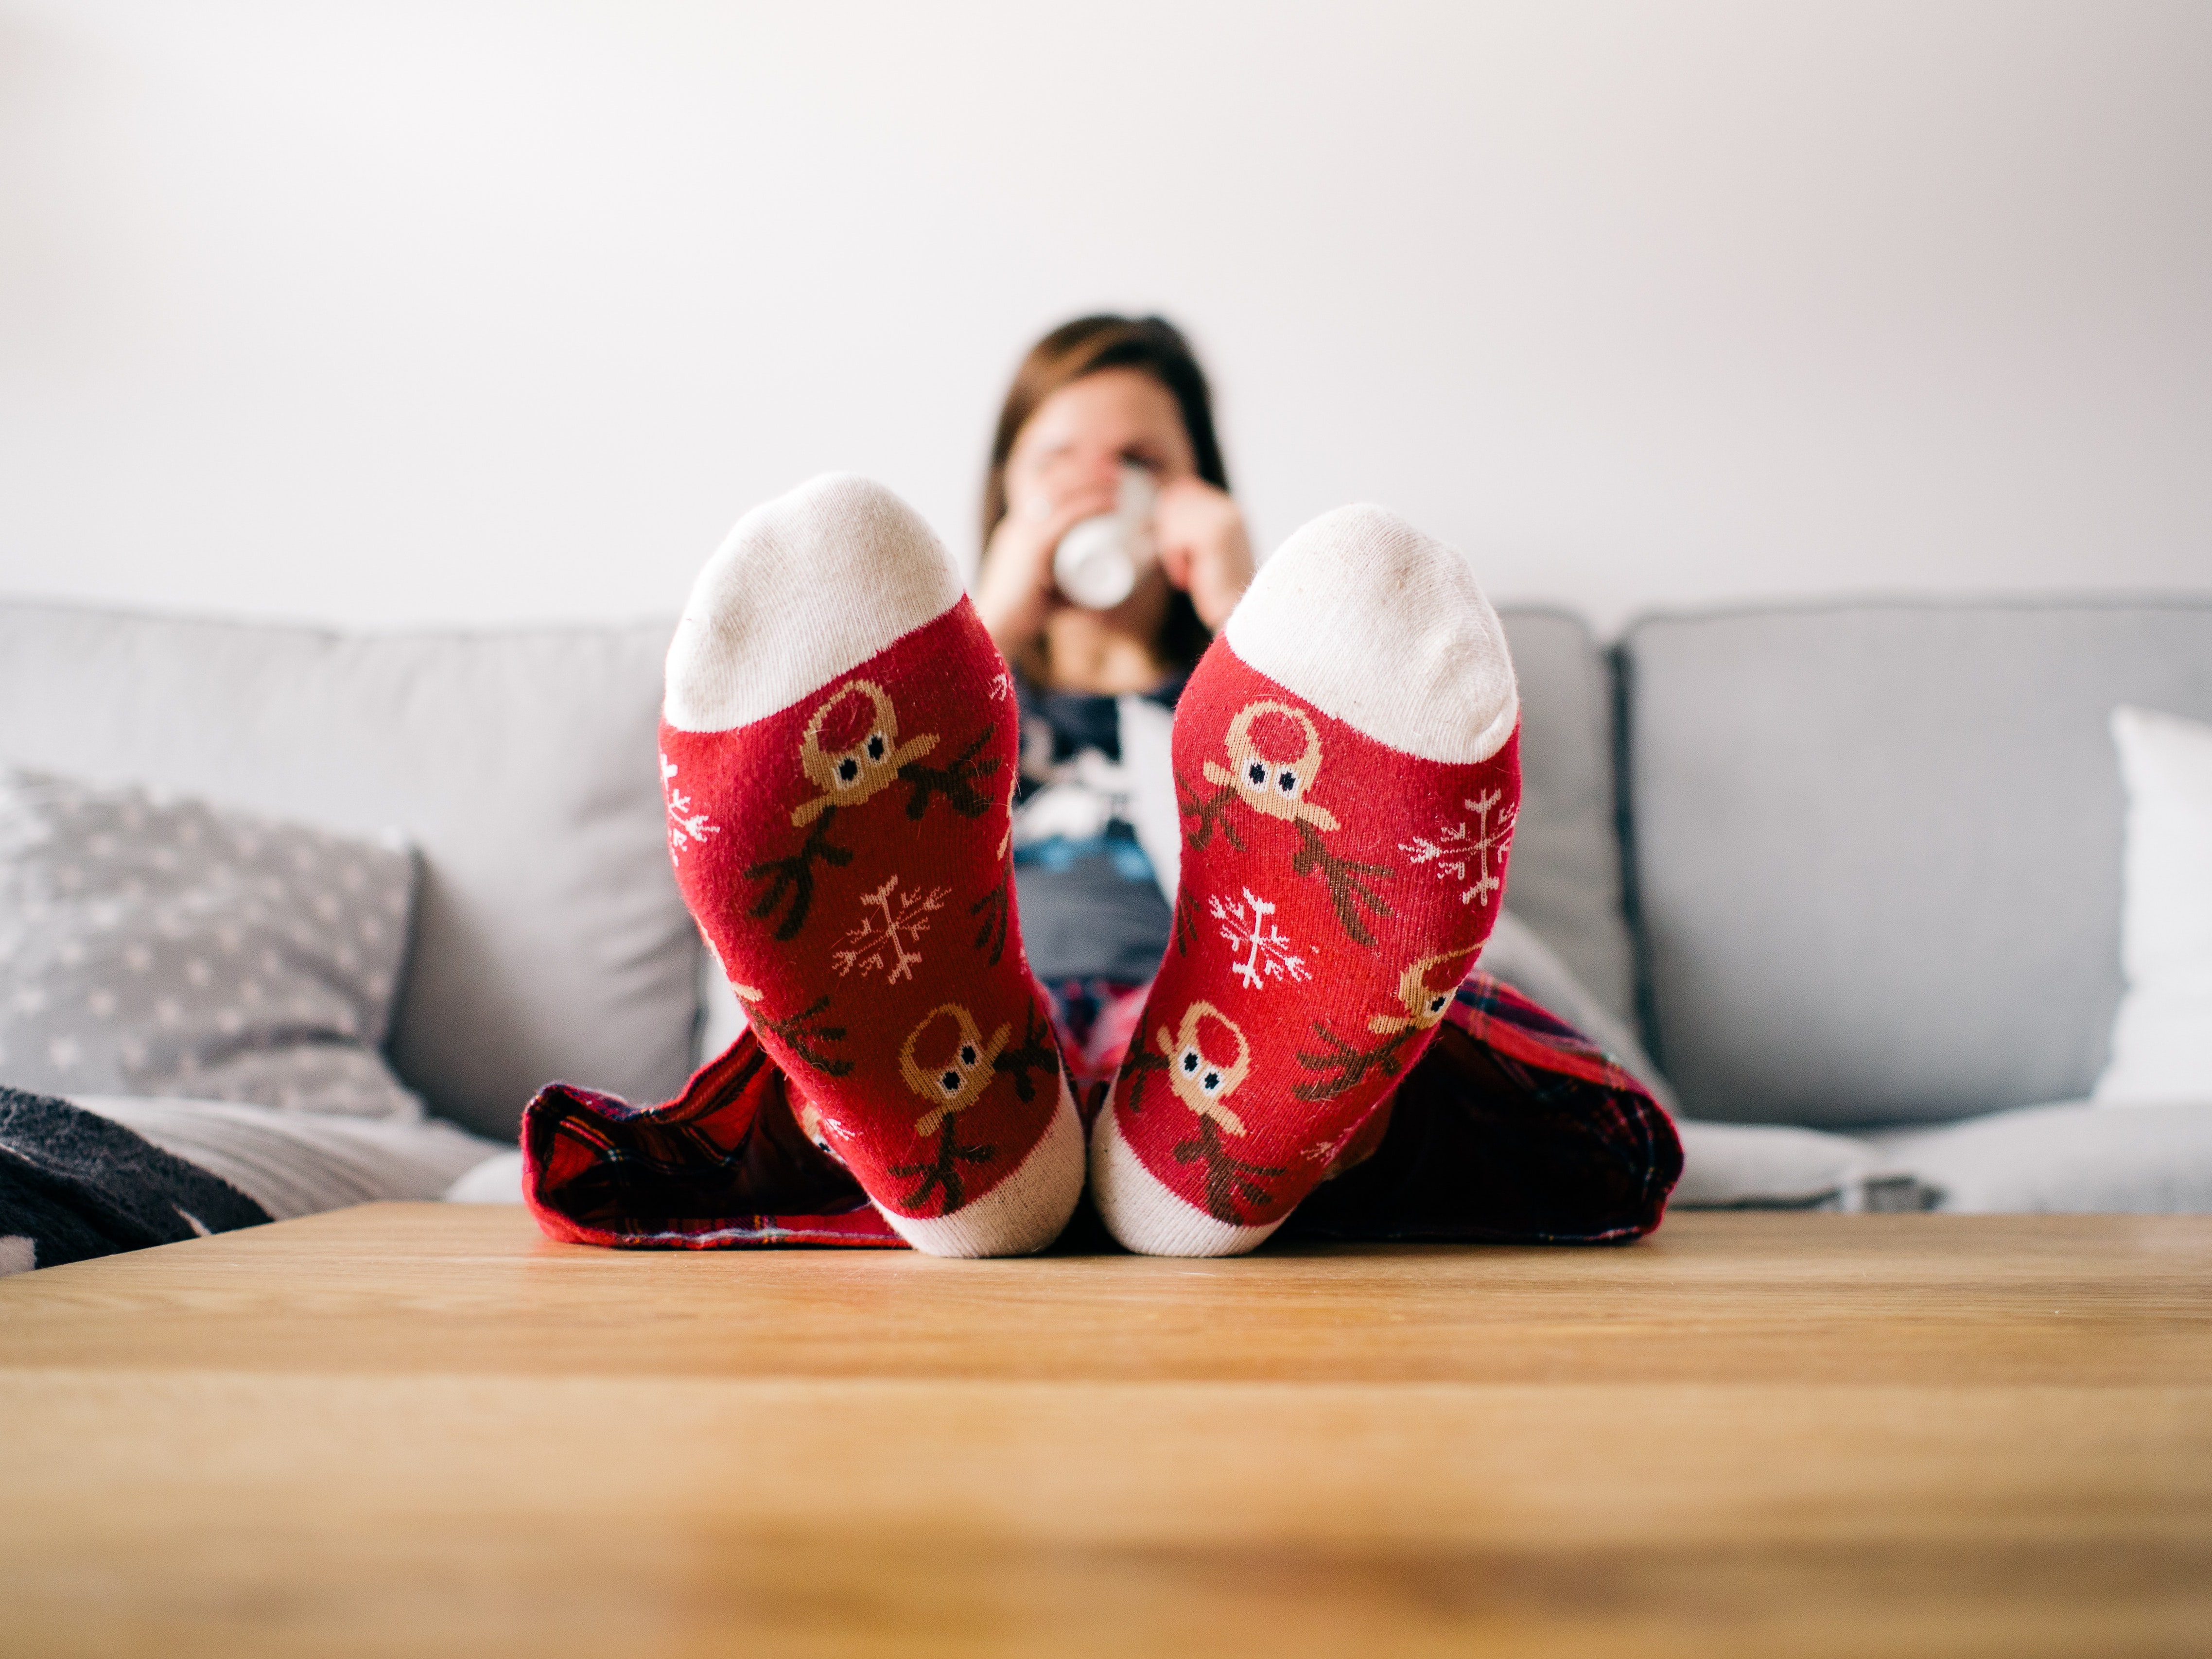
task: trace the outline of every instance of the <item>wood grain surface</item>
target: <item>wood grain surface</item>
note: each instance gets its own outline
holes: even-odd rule
[[[1687,1214],[1624,1249],[1334,1247],[1206,1262],[1084,1255],[974,1264],[878,1252],[621,1253],[550,1244],[511,1208],[378,1205],[0,1281],[0,1653],[579,1654],[2203,1654],[2212,1650],[2212,1218]]]

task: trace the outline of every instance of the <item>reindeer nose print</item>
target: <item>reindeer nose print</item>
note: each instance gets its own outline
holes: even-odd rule
[[[1155,1034],[1155,1043],[1162,1054],[1170,1057],[1170,1083],[1175,1093],[1192,1111],[1216,1121],[1231,1133],[1243,1135],[1245,1132],[1240,1119],[1221,1102],[1240,1085],[1249,1072],[1249,1048],[1241,1029],[1212,1004],[1200,1000],[1189,1005],[1175,1034],[1162,1025]],[[1236,1058],[1229,1064],[1206,1053],[1200,1022],[1210,1021],[1226,1032],[1236,1046]]]
[[[1441,1022],[1456,991],[1457,979],[1442,988],[1432,986],[1429,976],[1437,969],[1455,963],[1463,965],[1477,947],[1471,946],[1418,959],[1402,971],[1397,994],[1403,1014],[1375,1014],[1369,1018],[1369,1030],[1376,1035],[1431,1030]]]
[[[947,1115],[967,1109],[985,1092],[995,1074],[995,1061],[1006,1042],[1011,1027],[1001,1024],[988,1041],[982,1036],[970,1012],[960,1005],[946,1004],[935,1008],[914,1027],[902,1043],[900,1060],[902,1073],[910,1091],[932,1104],[916,1122],[915,1133],[922,1137],[933,1133]],[[951,1058],[934,1067],[917,1059],[915,1051],[933,1027],[949,1018],[958,1038]]]
[[[1301,710],[1277,701],[1265,700],[1246,706],[1231,720],[1223,742],[1235,770],[1227,772],[1209,760],[1202,769],[1209,782],[1235,787],[1240,797],[1255,810],[1281,820],[1309,823],[1323,830],[1335,830],[1339,823],[1328,809],[1304,799],[1304,792],[1318,772],[1322,758],[1319,733],[1311,719]],[[1283,748],[1285,725],[1295,728],[1303,748],[1296,757],[1265,753],[1265,747]],[[1254,732],[1255,724],[1268,718],[1273,729],[1266,740]]]
[[[853,680],[842,686],[815,709],[804,732],[799,755],[801,770],[823,793],[793,809],[793,824],[805,825],[832,806],[858,806],[897,779],[902,767],[932,752],[937,742],[936,734],[922,734],[901,745],[896,711],[888,695],[873,681]],[[825,750],[823,745],[824,727],[851,732],[857,724],[864,735]],[[866,722],[854,720],[854,714],[864,714]]]

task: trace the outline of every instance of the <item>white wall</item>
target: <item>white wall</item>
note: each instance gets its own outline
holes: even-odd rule
[[[671,614],[726,522],[750,502],[833,465],[884,477],[969,552],[983,447],[1006,373],[1043,326],[1094,307],[1163,308],[1194,333],[1218,381],[1233,472],[1263,544],[1344,499],[1382,499],[1468,550],[1500,597],[1564,599],[1609,625],[1636,608],[1808,592],[2212,587],[2212,7],[2199,3],[1742,3],[987,6],[713,4],[662,0],[0,1],[0,591],[374,625]]]

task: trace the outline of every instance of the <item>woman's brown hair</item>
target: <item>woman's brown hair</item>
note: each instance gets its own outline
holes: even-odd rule
[[[1004,474],[1018,434],[1041,404],[1055,392],[1091,374],[1109,368],[1132,368],[1156,380],[1176,398],[1193,451],[1196,476],[1225,492],[1229,484],[1212,416],[1209,388],[1203,371],[1182,332],[1164,318],[1100,314],[1077,319],[1052,330],[1031,349],[1018,370],[1002,407],[993,444],[983,497],[982,538],[985,548],[1008,510]],[[1158,643],[1168,660],[1194,665],[1212,639],[1187,592],[1172,591]]]

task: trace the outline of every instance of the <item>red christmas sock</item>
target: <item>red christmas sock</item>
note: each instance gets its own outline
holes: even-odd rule
[[[886,490],[858,478],[830,475],[746,514],[697,580],[669,653],[660,744],[672,850],[684,896],[746,1004],[759,1039],[805,1099],[808,1126],[846,1164],[892,1226],[918,1249],[951,1256],[1017,1254],[1041,1249],[1066,1224],[1083,1183],[1083,1140],[1041,994],[1026,965],[1015,913],[1009,829],[1019,726],[1011,679],[941,546],[917,515]]]
[[[1461,556],[1378,508],[1358,507],[1331,513],[1298,532],[1265,565],[1179,699],[1172,745],[1184,837],[1172,942],[1090,1151],[1094,1196],[1109,1228],[1130,1249],[1160,1255],[1229,1255],[1253,1249],[1280,1224],[1426,1046],[1498,915],[1519,789],[1517,694],[1501,627]]]

